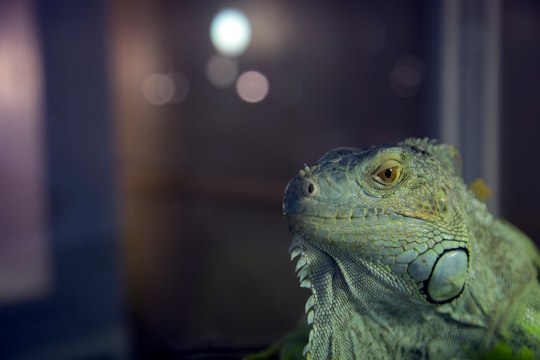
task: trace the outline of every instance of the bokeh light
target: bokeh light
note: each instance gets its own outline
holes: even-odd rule
[[[188,79],[183,74],[179,73],[163,74],[165,73],[153,73],[144,79],[142,85],[142,93],[145,100],[154,105],[164,105],[168,103],[178,103],[184,101],[188,95],[190,87]]]
[[[400,97],[405,98],[413,97],[418,91],[422,81],[423,75],[422,65],[416,56],[407,55],[400,58],[396,63],[390,75],[390,85],[395,94]]]
[[[241,99],[245,101],[250,103],[254,103],[262,101],[267,95],[270,87],[269,82],[265,75],[259,72],[255,71],[248,71],[240,75],[236,83],[236,87],[237,93]]]
[[[142,87],[142,92],[145,99],[150,103],[154,105],[163,105],[171,101],[175,93],[175,85],[173,79],[168,75],[159,73],[155,73],[150,75],[143,80]]]
[[[249,45],[251,37],[251,26],[249,20],[241,11],[234,9],[224,9],[217,14],[212,21],[210,29],[210,36],[213,44],[218,52],[226,56],[237,56],[243,53]]]
[[[235,81],[238,74],[238,66],[237,62],[233,59],[218,55],[213,55],[209,60],[207,64],[206,70],[206,74],[207,78],[211,84],[218,88],[225,88],[231,86]]]

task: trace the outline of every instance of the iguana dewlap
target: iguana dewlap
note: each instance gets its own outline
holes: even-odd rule
[[[509,224],[493,216],[465,185],[457,169],[459,156],[454,148],[427,140],[410,139],[397,144],[378,146],[365,149],[341,148],[328,152],[313,166],[307,166],[287,184],[283,208],[290,229],[294,236],[290,250],[292,258],[297,259],[297,272],[302,286],[312,290],[306,305],[307,320],[310,326],[309,341],[304,350],[306,357],[313,359],[464,359],[477,357],[501,345],[510,352],[540,359],[540,286],[538,280],[539,254],[530,239]]]

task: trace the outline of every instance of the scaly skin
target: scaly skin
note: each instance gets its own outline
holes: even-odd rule
[[[290,250],[292,258],[298,258],[297,270],[301,285],[311,289],[312,293],[306,304],[307,319],[310,326],[309,342],[303,351],[308,359],[465,359],[492,356],[496,351],[523,358],[540,358],[540,286],[537,278],[540,256],[530,239],[509,224],[492,216],[483,203],[476,199],[463,182],[458,170],[459,156],[455,148],[428,140],[410,139],[400,143],[363,149],[342,148],[329,151],[313,166],[304,168],[287,186],[283,207],[289,227],[294,236]]]

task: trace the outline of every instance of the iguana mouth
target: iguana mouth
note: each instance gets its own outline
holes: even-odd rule
[[[348,222],[356,228],[363,227],[370,227],[380,225],[385,225],[392,221],[397,221],[407,217],[413,219],[413,217],[402,215],[393,211],[393,209],[385,210],[381,210],[362,208],[356,210],[335,210],[335,214],[323,215],[318,214],[314,215],[301,212],[285,212],[284,214],[291,231],[296,229],[300,231],[306,228],[309,224],[320,225],[327,224],[329,230],[337,227],[336,224],[340,222]]]

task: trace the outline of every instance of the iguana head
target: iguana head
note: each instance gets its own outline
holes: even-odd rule
[[[459,205],[464,202],[459,198],[466,191],[456,166],[457,152],[451,147],[424,140],[411,139],[401,143],[364,149],[340,148],[328,152],[313,166],[306,166],[287,185],[282,209],[294,238],[291,248],[292,258],[302,254],[296,267],[303,286],[311,288],[313,295],[306,306],[308,321],[320,330],[321,323],[330,321],[310,310],[316,303],[323,307],[328,318],[336,312],[343,311],[337,304],[354,304],[351,313],[365,312],[384,325],[384,319],[390,312],[406,312],[410,306],[432,306],[453,301],[461,295],[466,283],[469,264],[469,253],[465,215]],[[367,302],[371,304],[367,310],[362,307]]]
[[[374,269],[379,269],[384,278],[399,285],[398,290],[407,292],[417,298],[430,302],[438,303],[450,301],[461,293],[466,279],[468,265],[467,234],[454,189],[456,185],[456,170],[453,161],[457,153],[450,147],[423,140],[408,140],[392,146],[383,146],[364,149],[340,148],[328,152],[313,166],[302,169],[298,175],[289,182],[285,195],[283,208],[289,227],[293,234],[299,234],[313,246],[334,256],[344,253],[351,254]]]
[[[534,354],[540,353],[540,338],[537,331],[540,291],[537,280],[540,257],[530,239],[507,223],[493,217],[482,202],[464,184],[459,172],[459,156],[454,148],[427,140],[410,139],[400,143],[363,149],[341,148],[328,152],[312,166],[306,166],[287,184],[283,208],[290,229],[294,236],[290,249],[291,257],[297,260],[296,270],[302,286],[310,289],[312,293],[306,303],[307,322],[310,326],[309,341],[304,350],[306,357],[312,359],[387,359],[474,358],[502,341],[516,354],[521,354],[523,349],[532,349]]]

